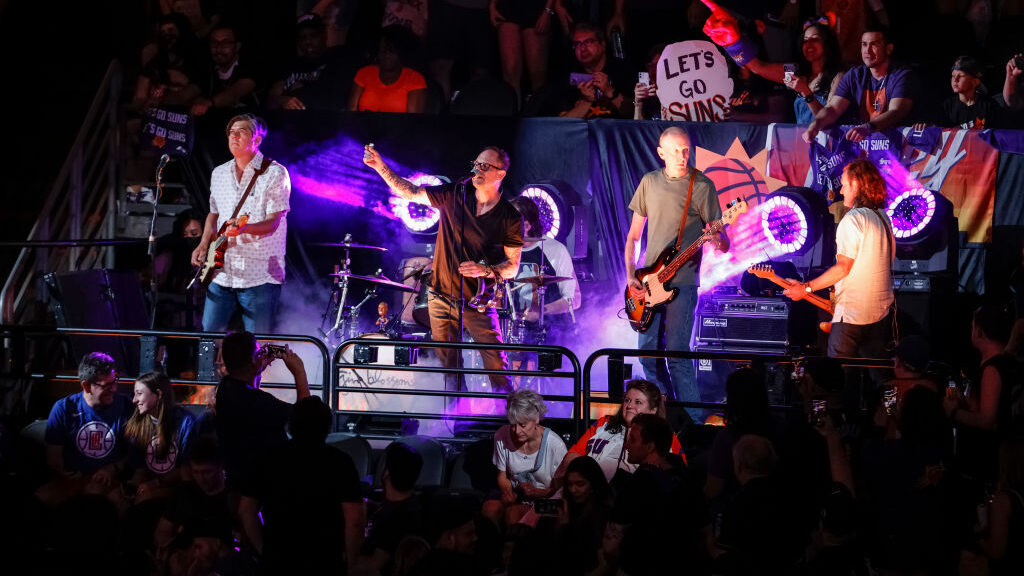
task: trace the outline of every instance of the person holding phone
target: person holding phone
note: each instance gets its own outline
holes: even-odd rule
[[[633,104],[618,88],[627,87],[631,82],[632,73],[622,61],[607,56],[607,44],[604,32],[601,28],[586,22],[580,22],[575,25],[571,37],[571,45],[575,58],[575,62],[562,111],[560,115],[565,117],[584,118],[602,117],[627,118],[631,116],[629,108]],[[574,78],[579,79],[577,83],[573,83]]]

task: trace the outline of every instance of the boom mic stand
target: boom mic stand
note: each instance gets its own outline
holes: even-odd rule
[[[157,305],[158,284],[157,279],[155,256],[155,223],[157,218],[158,204],[163,191],[162,173],[170,158],[169,154],[163,154],[160,159],[156,172],[156,190],[152,199],[152,211],[148,237],[148,246],[147,253],[150,259],[152,268],[150,276],[150,290],[151,308],[149,328],[154,330]]]

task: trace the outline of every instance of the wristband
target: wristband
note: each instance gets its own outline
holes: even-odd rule
[[[748,38],[744,36],[740,36],[737,42],[728,46],[723,47],[729,56],[740,66],[744,66],[757,56],[758,52],[757,45]]]

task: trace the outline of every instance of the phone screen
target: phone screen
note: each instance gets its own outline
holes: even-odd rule
[[[650,77],[648,72],[638,72],[638,83],[645,85],[650,85]]]

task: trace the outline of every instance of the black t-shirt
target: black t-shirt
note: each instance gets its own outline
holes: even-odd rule
[[[229,71],[229,75],[223,79],[215,66],[211,66],[207,73],[206,82],[202,87],[204,96],[211,99],[218,94],[232,86],[236,82],[246,78],[251,80],[256,84],[256,88],[251,94],[240,101],[237,107],[254,108],[259,105],[259,100],[256,94],[264,82],[260,68],[251,64],[249,60],[240,57]]]
[[[416,496],[398,502],[384,501],[381,506],[367,521],[367,533],[362,552],[365,555],[372,555],[375,549],[379,549],[393,555],[400,541],[405,537],[412,534],[423,535],[422,516],[422,505]]]
[[[278,399],[264,391],[249,387],[245,383],[226,375],[219,385],[216,396],[216,417],[215,422],[218,439],[223,450],[228,483],[234,489],[241,489],[254,467],[268,451],[287,442],[286,426],[292,405]]]
[[[350,88],[357,68],[355,59],[350,52],[343,47],[337,47],[329,50],[316,59],[296,58],[287,66],[280,78],[284,83],[284,95],[299,97],[307,108],[343,109],[347,104]]]
[[[357,472],[351,458],[347,454],[325,444],[306,444],[292,440],[268,453],[257,468],[251,483],[242,493],[260,500],[265,525],[263,563],[268,573],[314,574],[343,573],[344,517],[341,504],[361,501],[362,496]]]
[[[207,495],[194,483],[185,483],[178,488],[164,514],[168,521],[176,526],[180,526],[185,533],[194,534],[200,533],[209,534],[213,531],[221,532],[226,530],[229,536],[234,526],[234,520],[227,490],[222,490],[219,494]]]
[[[968,106],[961,101],[958,96],[954,94],[942,103],[942,116],[938,125],[945,127],[958,127],[966,129],[989,129],[1001,127],[1001,110],[999,106],[991,97],[981,94],[977,94],[975,102],[972,106]]]
[[[433,260],[432,291],[455,300],[459,298],[461,276],[458,272],[459,263],[463,261],[484,262],[488,265],[496,265],[505,260],[503,247],[522,247],[522,217],[513,205],[502,197],[495,206],[480,216],[476,216],[477,201],[473,187],[467,183],[464,202],[462,192],[454,183],[424,188],[432,206],[442,211]],[[475,278],[465,278],[464,298],[468,300],[478,292],[479,280]]]
[[[632,100],[632,94],[638,78],[632,69],[624,62],[613,57],[609,54],[606,58],[606,63],[602,71],[608,75],[614,95],[623,94],[626,100]],[[621,111],[612,104],[613,94],[605,94],[593,102],[588,117],[608,117],[619,118],[623,117]],[[578,100],[582,98],[582,94],[578,88],[567,84],[562,107],[563,111],[572,109]],[[573,73],[584,73],[578,62],[574,62]]]

